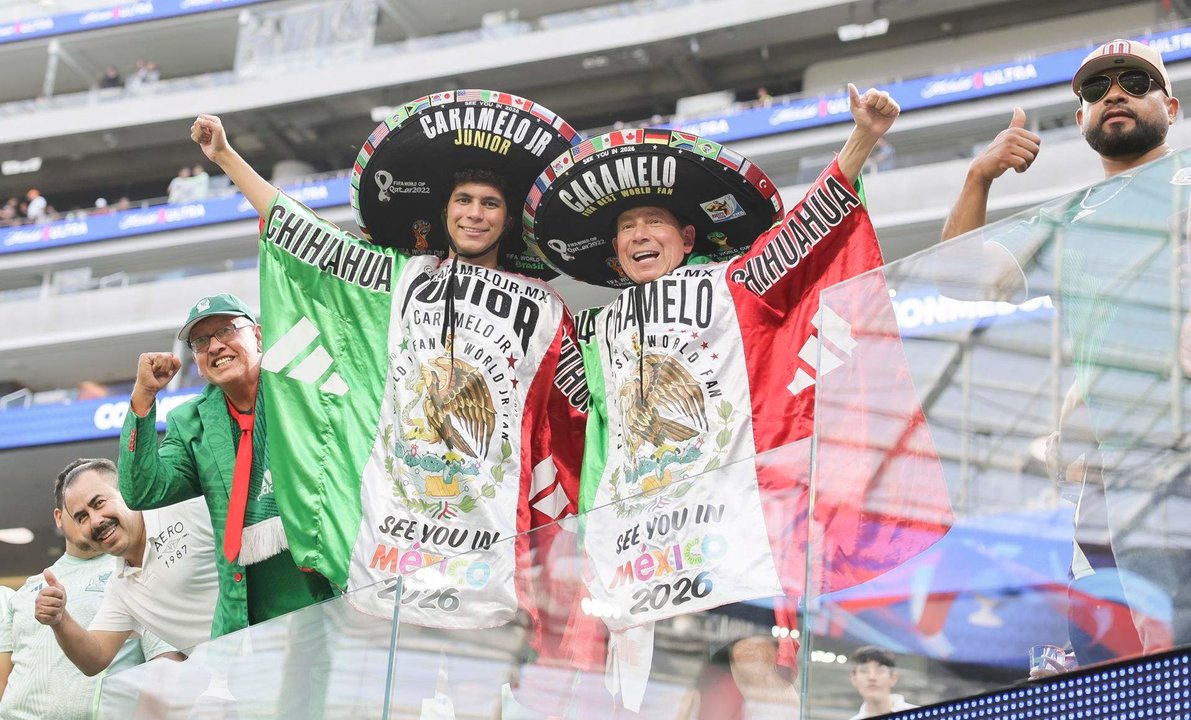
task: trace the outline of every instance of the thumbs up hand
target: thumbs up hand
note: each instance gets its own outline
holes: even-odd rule
[[[64,588],[51,571],[47,569],[43,573],[46,583],[40,592],[35,602],[35,618],[44,625],[55,626],[63,620],[66,610],[66,592]]]
[[[975,157],[970,166],[969,173],[989,184],[1011,167],[1019,173],[1025,172],[1035,160],[1040,148],[1041,138],[1036,134],[1025,129],[1026,115],[1022,108],[1015,106],[1009,126],[998,134],[995,139]]]

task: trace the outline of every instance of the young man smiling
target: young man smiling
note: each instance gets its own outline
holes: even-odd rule
[[[110,460],[96,459],[70,470],[63,481],[63,502],[65,511],[103,552],[119,559],[100,609],[86,628],[69,612],[67,591],[50,569],[45,571],[46,586],[40,591],[35,605],[38,622],[50,626],[65,655],[85,674],[91,677],[107,668],[129,636],[151,632],[184,652],[209,639],[218,586],[214,558],[214,545],[208,512],[200,498],[144,513],[129,509],[118,491],[116,467]]]
[[[460,89],[407,102],[366,140],[353,171],[351,199],[366,242],[331,225],[266,181],[232,148],[219,117],[200,114],[192,128],[192,140],[228,175],[264,220],[260,237],[265,399],[274,422],[268,435],[280,510],[296,561],[322,573],[342,589],[372,588],[349,596],[350,602],[387,618],[393,611],[395,578],[425,564],[444,566],[442,587],[418,588],[418,575],[406,578],[401,622],[451,629],[498,626],[513,619],[519,607],[534,607],[525,585],[528,542],[495,543],[575,511],[586,398],[571,317],[552,289],[526,274],[553,275],[524,248],[512,202],[520,202],[549,159],[575,141],[574,130],[548,110],[525,99],[490,91]],[[448,131],[452,122],[506,133],[499,153]],[[442,561],[466,550],[487,550],[483,565],[466,570]]]

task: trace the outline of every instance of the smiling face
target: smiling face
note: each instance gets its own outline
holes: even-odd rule
[[[249,386],[259,378],[261,355],[261,328],[243,316],[223,315],[213,315],[198,322],[192,327],[189,336],[190,340],[211,335],[209,345],[204,352],[192,351],[196,366],[201,376],[213,384],[226,390],[241,384]],[[232,324],[243,325],[224,341],[215,336],[220,330]]]
[[[674,214],[668,210],[658,207],[639,207],[622,213],[617,218],[614,245],[618,259],[628,277],[636,284],[643,284],[661,277],[681,266],[693,248],[696,229],[691,225],[682,226]]]
[[[144,547],[144,526],[141,514],[130,510],[124,502],[115,484],[115,478],[106,476],[101,470],[87,470],[77,474],[63,490],[65,512],[91,544],[106,553],[124,558],[132,564],[139,566]]]
[[[62,509],[56,507],[53,513],[56,525],[61,531],[65,540],[66,554],[76,558],[89,559],[100,555],[103,551],[95,546],[91,541],[88,533],[84,532],[78,523]]]
[[[445,210],[447,231],[453,242],[452,256],[459,254],[471,263],[495,269],[497,263],[500,238],[510,224],[507,203],[499,188],[490,184],[478,182],[464,182],[456,185],[449,198]]]
[[[1094,103],[1083,102],[1076,114],[1077,121],[1089,145],[1100,155],[1110,158],[1128,157],[1141,155],[1165,143],[1168,129],[1178,114],[1178,99],[1169,97],[1157,83],[1152,83],[1148,92],[1142,97],[1135,97],[1122,90],[1116,79],[1120,72],[1113,71],[1102,73],[1113,79],[1105,96]]]

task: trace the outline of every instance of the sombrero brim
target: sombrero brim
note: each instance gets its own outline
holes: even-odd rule
[[[758,166],[718,143],[691,134],[665,129],[646,128],[611,132],[586,141],[560,154],[538,177],[530,191],[523,213],[527,244],[543,255],[558,271],[586,283],[619,289],[634,284],[621,270],[613,245],[616,219],[620,213],[638,206],[662,206],[672,211],[682,223],[696,226],[695,254],[715,262],[729,259],[743,252],[782,215],[782,201],[772,181]]]
[[[501,241],[500,268],[548,280],[557,273],[524,244],[516,210],[542,169],[554,158],[580,140],[572,127],[549,109],[524,98],[501,92],[475,89],[440,92],[405,103],[375,129],[361,149],[352,171],[350,196],[357,222],[367,240],[411,254],[447,255],[449,245],[442,215],[456,172],[466,169],[489,170],[505,178],[509,191],[509,212],[515,223]]]

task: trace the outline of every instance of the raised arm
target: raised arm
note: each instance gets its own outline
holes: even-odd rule
[[[944,241],[985,225],[987,221],[987,204],[992,183],[1011,167],[1018,173],[1025,172],[1035,159],[1040,148],[1041,137],[1025,128],[1026,116],[1021,107],[1015,107],[1009,127],[1004,130],[974,158],[970,165],[960,193],[947,218],[942,235]]]
[[[861,95],[855,85],[849,83],[848,88],[850,99],[850,105],[855,124],[853,130],[840,153],[838,159],[839,167],[850,183],[855,183],[865,163],[879,139],[884,136],[900,113],[900,108],[896,101],[886,92],[871,88]]]
[[[126,503],[134,509],[146,509],[178,502],[201,495],[193,458],[168,421],[166,438],[159,448],[157,441],[156,420],[156,397],[165,388],[180,368],[181,362],[176,355],[166,352],[149,352],[139,356],[134,386],[130,400],[130,409],[122,428],[118,463],[120,488]]]
[[[191,137],[200,147],[207,158],[219,166],[251,204],[258,214],[264,217],[277,194],[278,190],[258,173],[232,148],[227,139],[226,133],[219,117],[208,114],[200,114],[192,125]]]

